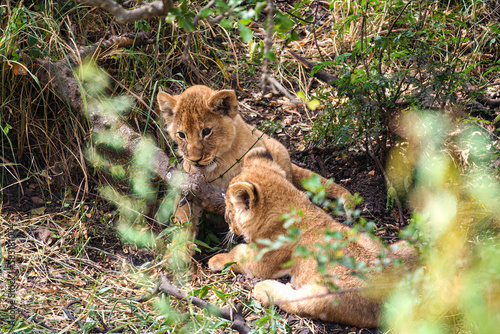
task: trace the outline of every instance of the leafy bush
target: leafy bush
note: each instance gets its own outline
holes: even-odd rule
[[[495,79],[492,73],[499,65],[489,56],[498,46],[496,35],[498,24],[484,21],[489,14],[488,4],[477,1],[466,1],[466,6],[437,2],[430,3],[421,1],[404,3],[398,1],[393,3],[366,1],[363,6],[352,6],[353,12],[338,21],[334,28],[340,36],[350,36],[350,45],[339,43],[337,52],[331,61],[323,61],[316,66],[312,73],[328,68],[338,74],[338,80],[333,83],[338,93],[338,98],[332,98],[331,89],[318,89],[314,98],[320,99],[325,107],[315,122],[313,130],[308,136],[318,145],[325,146],[356,147],[363,146],[385,149],[387,140],[393,140],[394,119],[403,108],[414,107],[422,109],[441,108],[460,101],[465,105],[471,87],[476,87],[481,82]],[[353,36],[353,29],[359,34]]]

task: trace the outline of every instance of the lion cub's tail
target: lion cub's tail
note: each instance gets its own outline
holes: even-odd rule
[[[303,189],[301,181],[305,179],[310,177],[315,173],[310,170],[300,167],[292,163],[292,181],[295,187],[299,189]],[[351,194],[348,190],[341,186],[335,183],[331,183],[327,190],[327,195],[329,199],[335,199],[342,198],[346,199],[347,196],[351,196]],[[324,185],[329,181],[325,178],[321,176],[321,183]]]

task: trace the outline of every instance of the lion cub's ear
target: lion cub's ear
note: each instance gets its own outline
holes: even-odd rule
[[[231,185],[230,185],[227,192],[229,196],[229,199],[233,206],[237,215],[236,219],[241,221],[245,221],[249,219],[253,216],[253,212],[258,200],[258,196],[257,189],[252,183],[246,182],[237,182]]]
[[[210,97],[207,102],[207,106],[212,109],[217,113],[224,116],[228,116],[234,118],[238,114],[237,105],[237,98],[235,92],[232,90],[221,90],[213,93]]]
[[[163,116],[166,121],[169,122],[172,117],[174,113],[174,109],[177,103],[178,96],[171,95],[167,93],[163,92],[159,92],[157,95],[157,101],[158,103]]]

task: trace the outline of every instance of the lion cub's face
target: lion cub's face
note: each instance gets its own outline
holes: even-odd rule
[[[186,162],[191,165],[198,167],[205,167],[210,170],[216,167],[218,158],[230,149],[236,135],[234,123],[234,118],[238,115],[237,106],[237,99],[234,91],[230,90],[215,91],[205,86],[192,86],[179,95],[170,95],[164,92],[160,92],[157,97],[159,106],[167,125],[167,130],[170,136],[177,144]]]

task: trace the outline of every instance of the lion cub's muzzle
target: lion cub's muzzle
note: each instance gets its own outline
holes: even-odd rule
[[[201,158],[197,160],[187,159],[188,163],[198,168],[202,168],[211,166],[217,162],[217,161],[216,157],[212,158],[204,158],[206,159]]]

